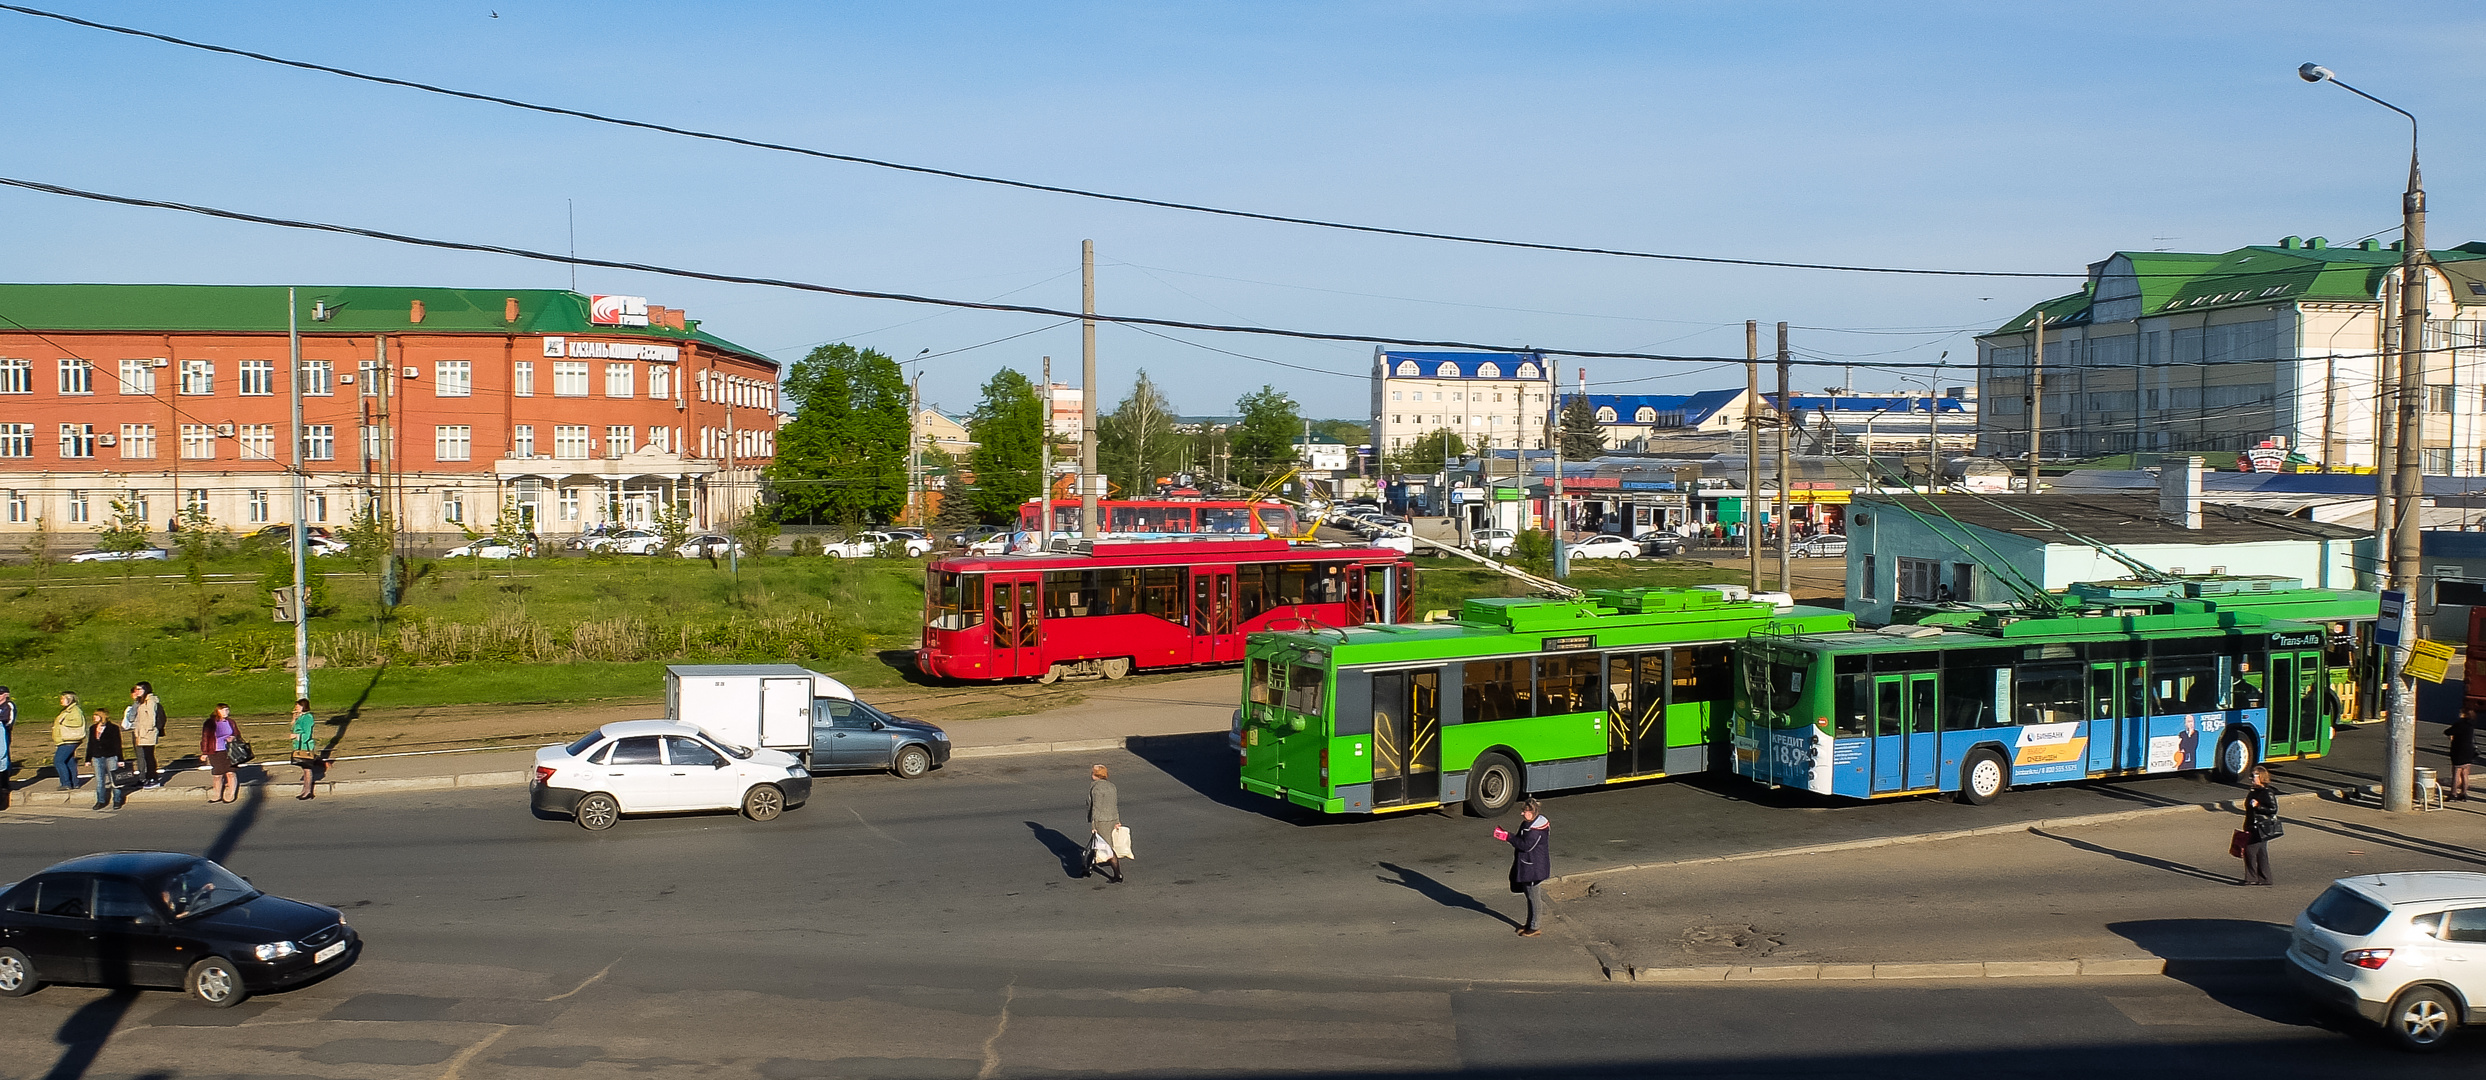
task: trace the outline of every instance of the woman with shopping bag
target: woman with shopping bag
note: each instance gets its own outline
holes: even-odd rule
[[[1090,865],[1103,869],[1111,883],[1121,883],[1124,879],[1120,863],[1129,857],[1129,834],[1119,819],[1117,788],[1108,779],[1108,768],[1100,763],[1092,766],[1092,780],[1089,792],[1088,815],[1091,826]]]

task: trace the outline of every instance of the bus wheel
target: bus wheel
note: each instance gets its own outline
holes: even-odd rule
[[[1128,676],[1132,668],[1132,660],[1128,657],[1104,659],[1099,665],[1102,676],[1108,680],[1117,680]]]
[[[1041,685],[1049,685],[1060,681],[1064,675],[1064,666],[1058,663],[1049,666],[1046,672],[1036,677],[1036,682]]]
[[[1481,754],[1468,773],[1466,804],[1470,813],[1478,818],[1493,818],[1507,813],[1517,801],[1520,787],[1518,768],[1508,759],[1498,754]]]
[[[2001,757],[1989,749],[1979,749],[1971,753],[1963,763],[1959,796],[1965,804],[1981,806],[1995,801],[2008,787],[2009,773]]]
[[[2248,737],[2229,735],[2220,742],[2214,764],[2214,775],[2221,781],[2232,783],[2240,782],[2249,773],[2257,758],[2253,741]]]

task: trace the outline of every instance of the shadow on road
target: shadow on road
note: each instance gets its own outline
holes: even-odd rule
[[[2220,1004],[2263,1020],[2293,1026],[2331,1027],[2331,1022],[2279,976],[2291,935],[2290,927],[2256,920],[2190,918],[2112,922],[2107,928],[2167,962],[2166,976],[2195,987]]]
[[[1221,731],[1174,735],[1134,737],[1125,740],[1126,750],[1206,798],[1222,806],[1254,813],[1271,819],[1301,826],[1331,823],[1331,819],[1281,800],[1264,797],[1243,790],[1239,782],[1236,760],[1227,743],[1227,733]]]
[[[1510,916],[1487,905],[1477,898],[1418,871],[1388,862],[1379,862],[1379,866],[1398,875],[1396,879],[1377,875],[1376,880],[1386,884],[1408,888],[1445,907],[1475,911],[1489,916],[1517,929],[1521,924]]]
[[[1033,821],[1023,821],[1036,839],[1059,861],[1066,876],[1075,880],[1087,876],[1087,847],[1054,829]]]
[[[2327,833],[2358,841],[2383,845],[2418,854],[2486,867],[2486,855],[2473,848],[2447,842],[2409,835],[2359,823],[2330,819],[2315,821],[2298,818],[2288,820],[2287,825]]]
[[[2062,843],[2080,850],[2106,855],[2119,860],[2202,880],[2225,884],[2239,884],[2241,878],[2216,873],[2186,864],[2099,845],[2039,829],[2032,828],[2030,832],[2040,837]]]

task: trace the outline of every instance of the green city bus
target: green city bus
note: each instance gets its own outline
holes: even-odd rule
[[[1732,646],[1748,637],[1833,632],[1853,626],[1844,611],[1743,600],[1715,588],[1637,588],[1591,592],[1581,599],[1469,598],[1454,621],[1254,633],[1247,642],[1245,690],[1235,721],[1243,789],[1333,814],[1390,813],[1464,803],[1478,816],[1507,812],[1520,795],[1719,769],[1734,689]]]

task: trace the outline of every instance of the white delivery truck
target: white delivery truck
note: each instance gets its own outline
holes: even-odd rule
[[[694,725],[729,743],[784,751],[800,758],[811,771],[888,770],[906,778],[918,778],[945,763],[951,750],[946,733],[932,724],[890,716],[857,700],[850,688],[835,678],[792,664],[746,664],[742,665],[669,665],[666,670],[666,719]]]

